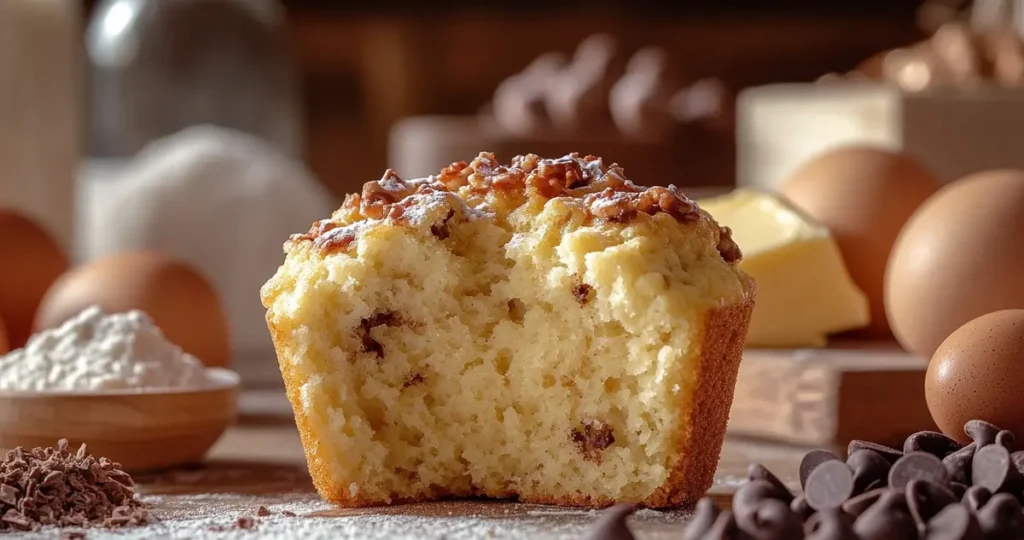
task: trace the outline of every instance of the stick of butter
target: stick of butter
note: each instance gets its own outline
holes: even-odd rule
[[[757,296],[747,341],[748,346],[771,347],[818,347],[826,345],[828,334],[867,326],[870,317],[867,298],[851,280],[836,242],[827,228],[815,222],[779,196],[754,190],[741,189],[722,196],[698,201],[699,206],[709,212],[720,224],[731,228],[733,238],[740,247],[744,256],[739,266],[755,279],[758,285]]]

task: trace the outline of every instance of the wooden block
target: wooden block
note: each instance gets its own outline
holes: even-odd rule
[[[783,350],[747,349],[739,373],[729,427],[729,435],[760,438],[793,444],[844,450],[851,439],[862,439],[901,447],[904,438],[915,431],[936,428],[927,409],[924,396],[925,360],[914,357],[890,344],[856,344],[824,349]]]

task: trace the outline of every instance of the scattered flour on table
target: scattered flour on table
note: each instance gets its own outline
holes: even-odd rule
[[[340,510],[307,493],[300,493],[285,502],[272,503],[256,495],[151,495],[142,497],[161,522],[139,528],[115,530],[88,530],[87,540],[199,539],[226,540],[583,540],[601,511],[526,505],[507,505],[512,511],[440,512],[427,515],[402,513],[401,507],[374,509]],[[634,527],[634,532],[639,540],[660,540],[679,537],[685,513],[642,510],[633,518],[635,523],[645,523],[645,527]],[[51,530],[23,536],[26,540],[55,539],[57,535]],[[253,517],[252,529],[237,528],[238,517]],[[270,514],[261,518],[257,515],[259,506],[265,506]]]
[[[166,339],[161,331],[144,312],[136,311],[106,315],[98,307],[94,306],[84,310],[57,328],[43,331],[32,337],[25,347],[0,356],[0,390],[33,391],[88,391],[199,388],[209,382],[204,367],[200,361]]]

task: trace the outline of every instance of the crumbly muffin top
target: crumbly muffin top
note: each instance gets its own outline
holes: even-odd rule
[[[498,222],[505,222],[514,211],[524,208],[538,209],[552,199],[560,199],[585,211],[587,221],[602,221],[625,225],[660,214],[666,214],[683,223],[714,220],[673,185],[666,187],[641,187],[627,179],[622,168],[616,164],[605,166],[601,158],[574,153],[555,159],[543,159],[533,154],[515,157],[508,166],[499,164],[492,152],[482,152],[471,162],[458,162],[445,167],[439,174],[405,181],[389,168],[380,180],[367,182],[360,193],[348,195],[341,207],[330,218],[316,222],[306,233],[293,235],[285,246],[287,252],[309,243],[322,256],[345,250],[366,230],[380,223],[418,227],[428,226],[433,235],[443,240],[448,236],[446,225],[457,213],[462,220],[490,216]],[[726,263],[738,262],[742,255],[727,227],[719,227],[718,249]]]

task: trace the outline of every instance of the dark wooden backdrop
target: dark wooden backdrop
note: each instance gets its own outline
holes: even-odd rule
[[[651,44],[665,45],[673,54],[676,62],[690,77],[717,76],[736,89],[769,82],[812,80],[825,72],[848,69],[877,51],[911,42],[921,36],[913,17],[918,2],[899,0],[869,2],[804,0],[689,2],[664,2],[524,0],[515,2],[436,2],[396,1],[374,2],[371,6],[331,0],[288,0],[290,31],[303,84],[307,117],[307,160],[324,183],[340,194],[378,176],[385,166],[387,133],[393,121],[410,114],[472,114],[487,101],[495,85],[545,50],[571,51],[580,39],[598,30],[615,34],[627,51]]]

